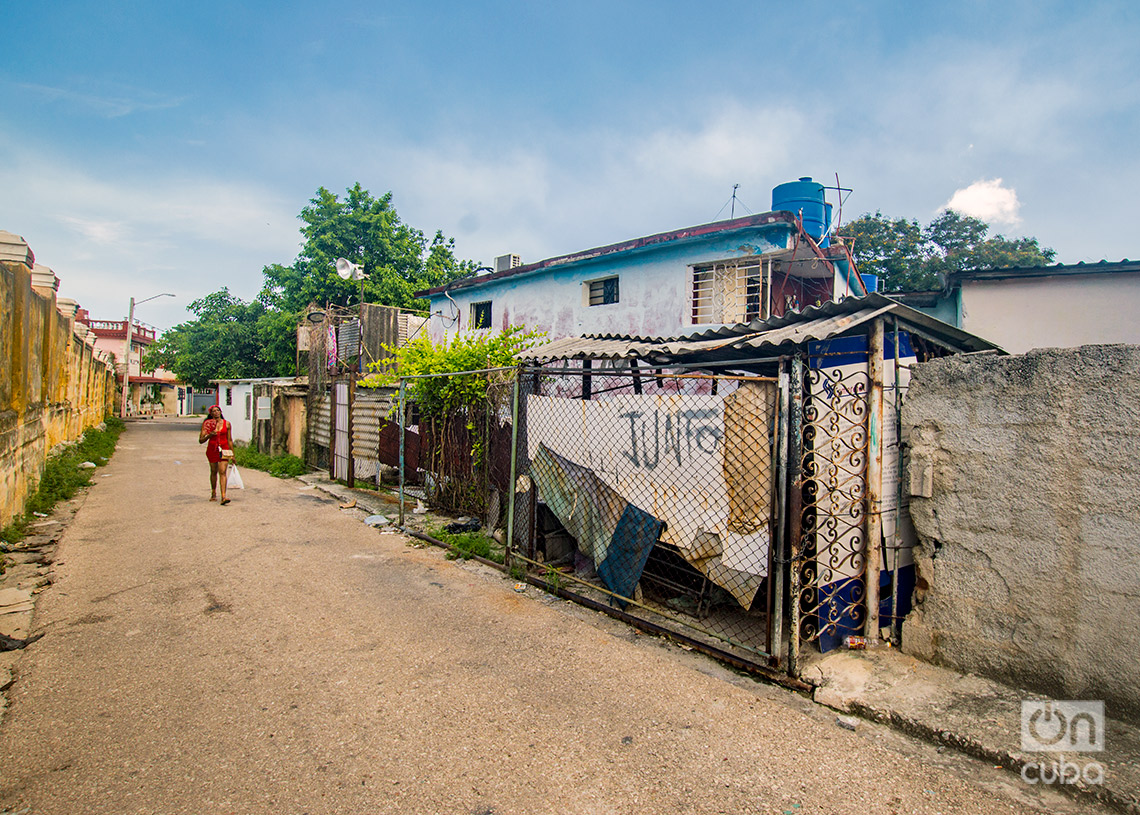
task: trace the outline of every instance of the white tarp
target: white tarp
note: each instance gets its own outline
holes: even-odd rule
[[[661,539],[677,547],[688,560],[748,607],[760,580],[768,571],[770,499],[755,500],[755,484],[763,484],[769,497],[771,484],[769,431],[774,389],[766,383],[751,383],[729,395],[622,395],[601,401],[532,396],[527,401],[528,454],[533,459],[539,444],[590,470],[632,504],[668,523]],[[766,392],[758,411],[747,396],[756,387]],[[757,448],[755,456],[749,457],[739,442],[746,438]],[[726,409],[729,413],[730,442],[726,455]]]

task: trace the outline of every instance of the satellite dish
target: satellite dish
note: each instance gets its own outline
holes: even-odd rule
[[[364,275],[359,266],[348,261],[344,258],[338,258],[335,265],[336,271],[341,278],[345,280],[353,279],[358,280],[363,279]]]

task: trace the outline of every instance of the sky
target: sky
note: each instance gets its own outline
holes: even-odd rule
[[[358,181],[376,197],[390,191],[401,220],[431,236],[437,229],[455,239],[458,257],[490,265],[497,254],[516,253],[526,262],[771,208],[771,187],[805,176],[843,188],[842,223],[870,211],[927,222],[946,206],[987,219],[998,234],[1035,237],[1064,263],[1140,258],[1131,209],[1140,185],[1140,5],[1133,2],[785,2],[580,0],[574,3],[408,1],[240,2],[0,1],[5,46],[0,52],[0,229],[19,234],[60,278],[59,296],[76,299],[97,319],[124,319],[129,300],[173,293],[139,305],[135,317],[162,330],[187,320],[189,303],[224,286],[244,300],[257,296],[266,264],[292,264],[301,246],[299,213],[321,186],[339,194]]]

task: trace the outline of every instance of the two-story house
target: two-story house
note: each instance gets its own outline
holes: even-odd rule
[[[515,324],[546,331],[551,339],[587,334],[643,336],[678,336],[715,326],[765,319],[809,306],[867,293],[845,246],[829,243],[830,205],[825,203],[823,186],[806,178],[775,188],[772,212],[669,231],[527,264],[510,254],[497,259],[495,269],[417,294],[430,300],[430,332],[434,340],[469,329],[502,329]]]

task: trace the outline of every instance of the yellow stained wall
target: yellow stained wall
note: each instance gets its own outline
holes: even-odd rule
[[[24,263],[0,261],[0,527],[7,524],[23,511],[28,497],[37,486],[49,451],[61,443],[76,440],[88,429],[101,423],[110,412],[114,393],[114,373],[108,365],[95,357],[93,350],[74,334],[74,323],[58,313],[54,295],[43,296],[32,289],[30,270]]]

